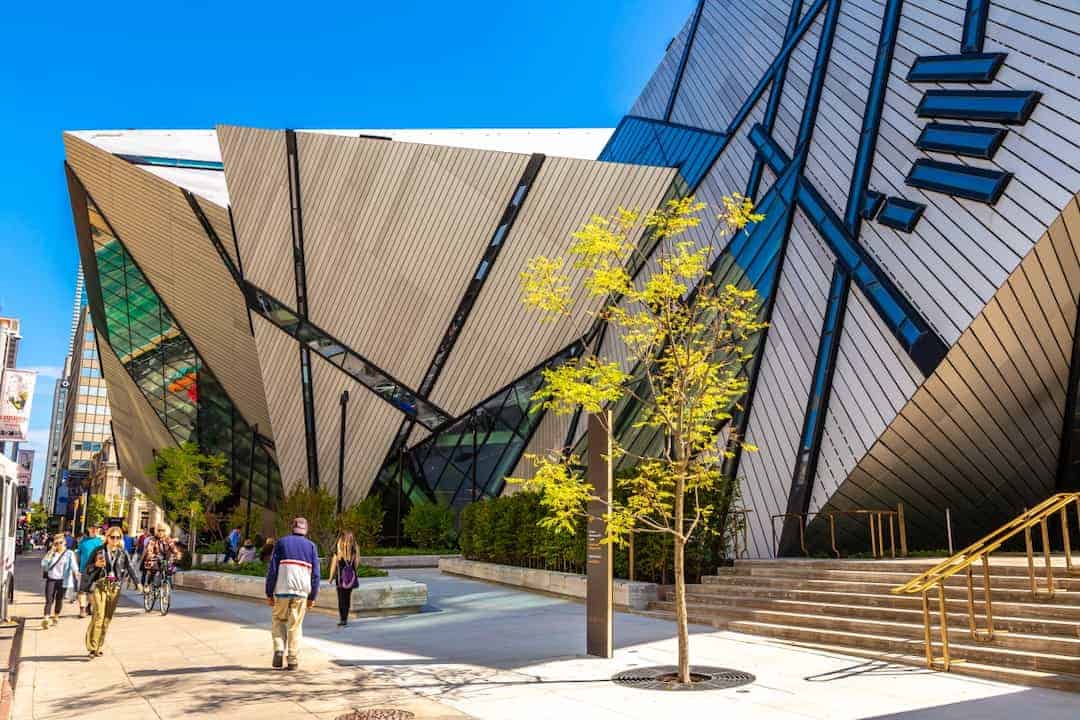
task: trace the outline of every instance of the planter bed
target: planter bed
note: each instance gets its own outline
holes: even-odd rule
[[[427,602],[427,588],[425,584],[399,578],[360,578],[358,587],[353,591],[351,612],[354,616],[417,613]],[[265,600],[265,577],[201,570],[192,570],[177,573],[174,577],[176,587],[261,600]],[[314,607],[337,611],[337,600],[335,590],[330,583],[323,581]]]
[[[586,576],[570,573],[505,565],[468,560],[458,557],[440,559],[438,567],[442,572],[584,600],[586,595]],[[614,583],[614,604],[621,609],[646,610],[649,603],[658,599],[658,586],[654,583],[641,582],[616,579]]]
[[[378,555],[372,556],[364,555],[360,556],[360,563],[370,567],[386,569],[402,569],[437,568],[442,559],[453,559],[462,557],[456,554],[413,555]]]

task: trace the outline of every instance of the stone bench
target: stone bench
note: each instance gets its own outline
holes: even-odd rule
[[[356,616],[406,614],[419,612],[427,602],[427,588],[425,584],[400,578],[381,577],[377,578],[359,578],[357,588],[353,591],[351,601],[351,613]],[[222,594],[261,600],[265,600],[265,577],[251,576],[203,570],[192,570],[175,573],[174,584],[179,588]],[[337,599],[334,586],[326,581],[322,581],[315,607],[337,611]]]
[[[452,574],[584,600],[586,596],[586,575],[473,561],[458,557],[439,560],[440,571]],[[617,607],[639,610],[646,610],[650,602],[658,600],[658,586],[653,583],[615,579],[612,599]]]

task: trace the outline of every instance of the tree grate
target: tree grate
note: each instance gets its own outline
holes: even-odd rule
[[[612,680],[615,684],[640,689],[670,691],[696,691],[728,689],[753,683],[756,679],[754,675],[734,669],[703,666],[691,666],[691,683],[685,684],[676,681],[678,669],[676,666],[654,666],[652,667],[636,668],[620,672],[613,676]]]
[[[390,708],[376,708],[374,709],[356,710],[346,714],[338,716],[335,720],[414,720],[415,714],[409,711]]]

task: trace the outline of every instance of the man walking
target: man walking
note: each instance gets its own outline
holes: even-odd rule
[[[236,560],[242,540],[240,529],[238,526],[232,529],[226,540],[224,562],[227,563],[231,560]]]
[[[89,601],[89,576],[86,571],[88,562],[95,551],[104,545],[104,539],[98,535],[98,526],[89,526],[87,535],[77,543],[76,553],[79,561],[79,572],[81,579],[78,589],[79,617],[83,618],[90,612]]]
[[[307,539],[308,523],[304,517],[297,517],[292,522],[292,534],[281,538],[276,543],[269,563],[265,588],[267,602],[272,608],[273,667],[279,669],[287,659],[286,669],[295,670],[298,665],[299,644],[302,638],[302,623],[307,609],[314,605],[318,593],[321,576],[317,549],[314,543]]]

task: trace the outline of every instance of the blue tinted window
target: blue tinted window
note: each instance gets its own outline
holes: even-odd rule
[[[991,204],[997,201],[1011,178],[1010,173],[956,164],[925,160],[917,160],[905,180],[909,185]]]

